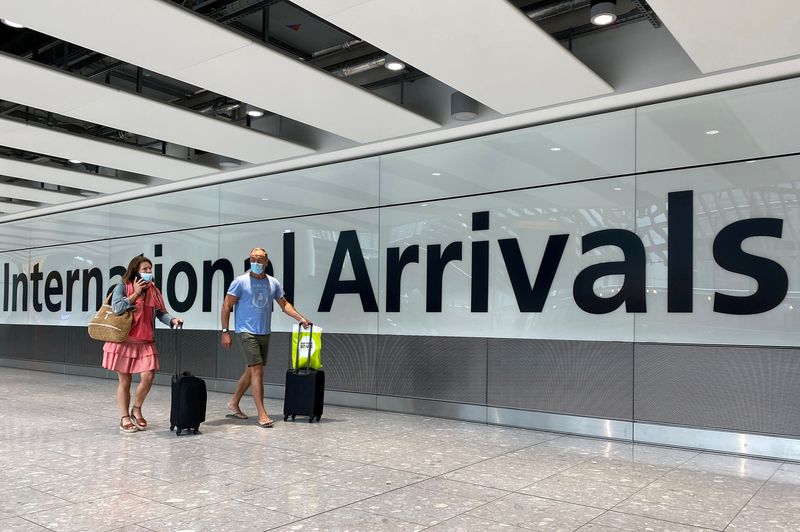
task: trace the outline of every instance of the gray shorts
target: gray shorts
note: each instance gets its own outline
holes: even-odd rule
[[[242,354],[247,366],[261,365],[265,366],[267,362],[270,338],[270,334],[262,335],[256,335],[246,332],[242,332],[238,335]]]

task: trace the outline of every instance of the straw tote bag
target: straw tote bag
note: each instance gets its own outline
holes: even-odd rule
[[[90,337],[96,340],[115,342],[122,342],[126,340],[132,327],[133,316],[131,311],[127,311],[120,315],[116,315],[113,311],[110,302],[112,296],[111,292],[106,298],[100,309],[91,319],[88,326],[88,333]]]

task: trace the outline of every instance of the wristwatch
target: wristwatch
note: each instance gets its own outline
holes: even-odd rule
[[[229,328],[222,328],[221,331],[223,333],[228,333],[230,332]]]

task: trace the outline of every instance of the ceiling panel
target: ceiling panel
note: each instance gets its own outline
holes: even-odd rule
[[[614,92],[611,87],[510,3],[505,0],[408,0],[401,2],[394,0],[295,0],[296,4],[327,19],[343,29],[395,56],[497,111],[507,114]]]
[[[687,3],[674,0],[647,0],[649,4],[701,71],[705,73],[788,57],[800,54],[800,0],[770,0],[766,2],[754,2],[750,0],[706,0]]]
[[[92,191],[109,194],[142,187],[145,185],[94,174],[76,171],[13,159],[0,158],[0,175]]]
[[[249,40],[169,2],[158,0],[72,0],[68,2],[51,0],[0,0],[0,17],[7,18],[39,31],[148,69],[246,102],[359,142],[366,142],[401,136],[436,128],[440,125],[307,64]]]
[[[104,141],[6,119],[0,119],[0,145],[67,159],[76,159],[87,163],[170,180],[176,180],[205,175],[215,172],[214,168],[155,153],[142,149],[127,147],[108,141]]]
[[[9,214],[21,212],[26,211],[33,209],[33,207],[18,204],[14,203],[4,202],[0,202],[0,213]]]
[[[11,56],[0,54],[0,68],[4,78],[0,88],[0,99],[25,105],[134,133],[242,160],[251,163],[261,163],[314,153],[312,149],[249,129],[127,92],[122,91],[47,67]]]
[[[16,185],[12,184],[0,183],[0,196],[44,203],[49,204],[56,204],[79,200],[84,198],[82,196],[69,194],[47,190]]]
[[[375,140],[409,134],[438,127],[436,123],[423,118],[368,92],[354,86],[323,71],[300,64],[294,59],[277,54],[258,44],[254,44],[181,71],[178,75],[180,79],[203,87],[212,79],[215,91],[269,109],[275,110],[288,117],[363,143]],[[221,70],[237,74],[220,76]],[[265,68],[252,68],[262,64]]]

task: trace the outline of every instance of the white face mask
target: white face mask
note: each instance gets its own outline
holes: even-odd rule
[[[265,267],[263,264],[255,262],[250,262],[250,271],[255,274],[258,275],[264,273]]]
[[[152,280],[153,276],[153,274],[151,273],[140,273],[139,275],[143,282],[149,282]]]

